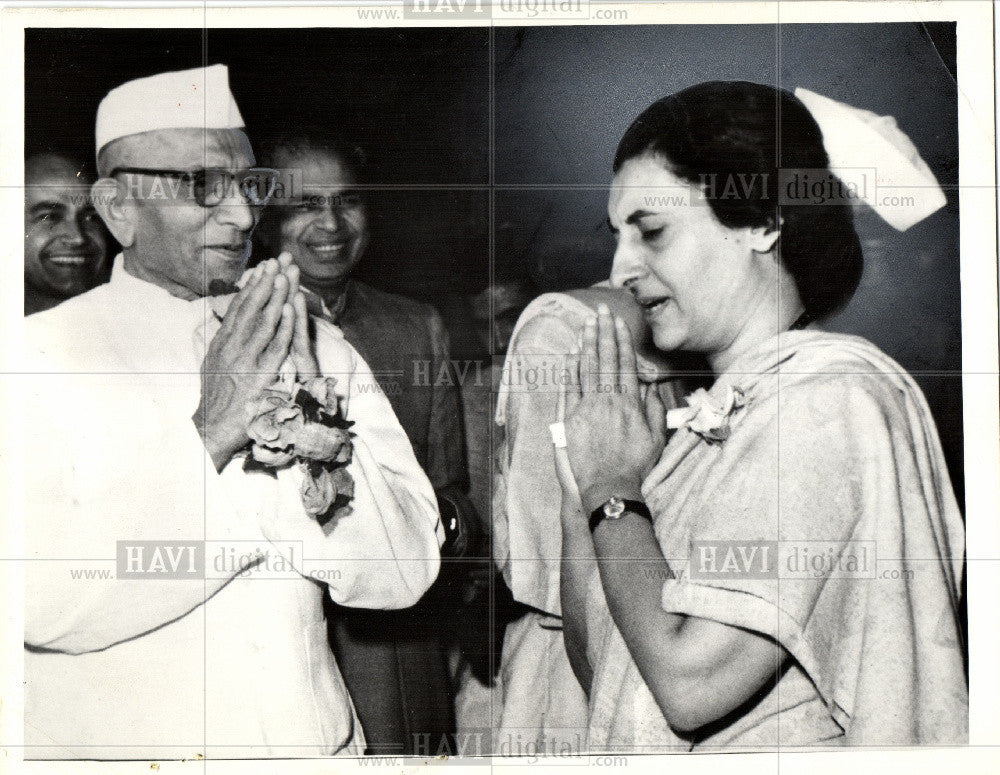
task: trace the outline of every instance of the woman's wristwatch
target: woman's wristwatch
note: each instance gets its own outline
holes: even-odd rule
[[[592,512],[589,519],[589,529],[592,534],[598,525],[605,520],[619,520],[627,513],[633,513],[646,519],[652,523],[652,516],[648,508],[642,501],[623,499],[613,495],[607,501]]]

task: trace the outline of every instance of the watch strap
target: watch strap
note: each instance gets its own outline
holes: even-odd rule
[[[615,499],[620,501],[625,507],[620,516],[624,516],[627,513],[633,513],[646,519],[652,523],[653,521],[651,513],[643,501],[624,499]],[[611,503],[609,501],[596,508],[591,514],[589,518],[589,528],[592,534],[598,525],[606,519],[612,519],[604,509]]]

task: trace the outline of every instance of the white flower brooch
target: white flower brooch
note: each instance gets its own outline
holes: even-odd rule
[[[668,429],[677,429],[685,427],[698,434],[709,443],[720,443],[730,436],[730,420],[735,413],[746,405],[746,399],[742,390],[730,385],[722,405],[717,404],[708,391],[702,388],[684,398],[689,406],[668,410],[666,414],[666,425]]]

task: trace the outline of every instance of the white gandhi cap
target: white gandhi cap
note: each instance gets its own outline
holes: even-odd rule
[[[104,98],[98,107],[95,132],[97,153],[108,143],[121,137],[154,130],[185,128],[242,129],[245,125],[229,86],[228,69],[225,65],[213,65],[208,67],[163,73],[127,82],[111,90]]]

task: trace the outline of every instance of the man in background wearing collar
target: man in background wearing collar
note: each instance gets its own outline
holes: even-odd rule
[[[367,365],[333,326],[317,321],[313,348],[296,270],[285,259],[265,261],[247,280],[219,321],[207,294],[236,282],[243,273],[253,230],[274,183],[272,171],[257,169],[223,65],[133,80],[108,93],[97,116],[98,180],[93,201],[122,248],[109,283],[28,320],[25,371],[34,374],[26,437],[25,758],[223,758],[361,753],[364,737],[325,635],[322,597],[350,606],[401,608],[414,604],[433,581],[439,567],[439,521],[433,491]],[[351,513],[322,526],[303,509],[297,466],[268,474],[244,471],[240,452],[248,444],[246,408],[291,363],[300,376],[334,376],[354,439],[349,471],[355,482]]]

